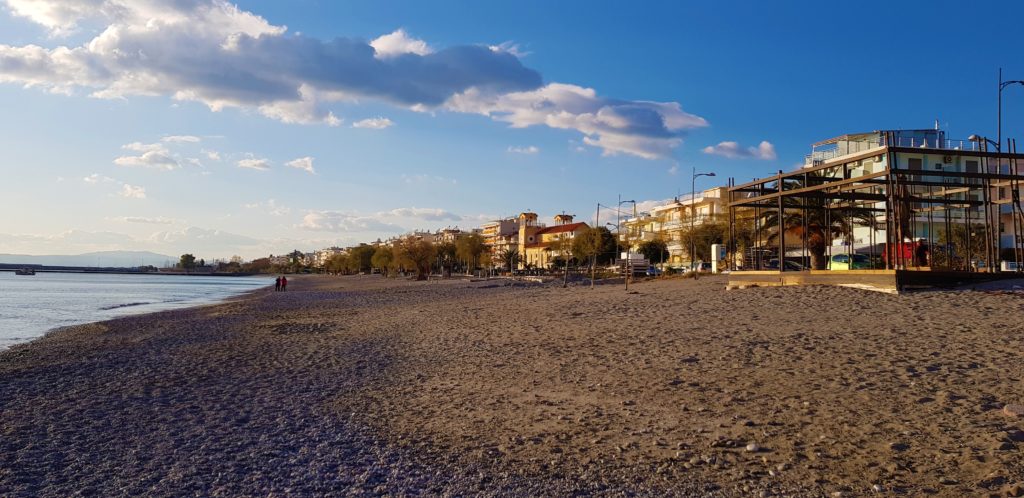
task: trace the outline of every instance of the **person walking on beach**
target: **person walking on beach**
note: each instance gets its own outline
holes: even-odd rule
[[[287,278],[283,276],[282,276],[280,280],[281,280],[281,291],[286,291],[287,283]]]
[[[282,281],[281,283],[282,278],[280,276],[275,279],[275,292],[280,291],[282,286]]]

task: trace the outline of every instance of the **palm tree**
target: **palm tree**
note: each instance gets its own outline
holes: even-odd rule
[[[503,265],[508,267],[510,273],[513,272],[519,261],[519,253],[517,247],[507,247],[505,250],[498,254],[498,258],[503,264]]]
[[[855,206],[836,206],[823,196],[798,199],[792,197],[784,198],[784,208],[783,226],[786,234],[796,237],[805,243],[811,258],[811,269],[821,270],[827,268],[826,251],[835,238],[843,237],[848,243],[852,242],[852,233],[855,225],[870,226],[873,230],[877,222],[873,210]],[[767,235],[767,242],[771,243],[778,239],[779,214],[777,210],[770,210],[762,214],[760,221],[762,233]],[[784,257],[785,249],[780,250],[780,266],[784,267]]]

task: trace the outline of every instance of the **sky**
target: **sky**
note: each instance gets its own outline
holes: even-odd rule
[[[813,142],[850,132],[941,126],[950,138],[996,134],[998,68],[1008,80],[1024,78],[1017,24],[1024,6],[1015,2],[896,2],[881,7],[799,2],[422,1],[0,0],[0,210],[0,254],[73,254],[104,250],[147,250],[174,256],[188,252],[207,259],[263,256],[376,241],[416,229],[473,228],[489,220],[533,210],[545,221],[564,211],[592,224],[597,204],[614,207],[619,199],[636,200],[640,210],[691,191],[692,171],[716,174],[697,178],[697,190],[798,168]],[[1024,137],[1024,84],[1003,91],[1003,137]]]

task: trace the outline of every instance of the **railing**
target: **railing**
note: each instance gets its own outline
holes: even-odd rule
[[[859,153],[886,146],[910,148],[917,148],[962,151],[981,151],[980,142],[960,139],[948,139],[913,137],[896,137],[888,144],[885,135],[867,140],[843,142],[843,147],[839,147],[839,144],[830,144],[827,148],[816,150],[805,156],[804,165],[817,165],[835,158]]]

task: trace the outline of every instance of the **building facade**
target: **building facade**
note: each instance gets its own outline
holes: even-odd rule
[[[519,226],[518,249],[520,256],[519,268],[551,268],[556,259],[570,257],[572,240],[579,234],[589,228],[588,224],[580,222],[574,223],[572,215],[562,214],[555,216],[555,225],[548,227],[538,223],[537,213],[525,212],[518,217]]]
[[[698,193],[694,196],[677,198],[670,202],[656,206],[649,211],[624,221],[619,236],[620,245],[629,245],[631,251],[636,252],[641,244],[647,241],[660,240],[665,241],[668,253],[663,265],[674,268],[688,267],[694,259],[691,255],[687,236],[691,228],[696,228],[708,223],[725,223],[727,211],[727,187],[714,187]]]

